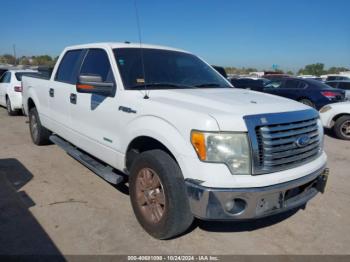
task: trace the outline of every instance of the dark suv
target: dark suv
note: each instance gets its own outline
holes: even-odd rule
[[[300,102],[315,108],[318,110],[324,106],[328,104],[338,102],[345,101],[345,91],[340,89],[333,88],[319,81],[311,79],[291,78],[281,78],[279,79],[275,79],[265,84],[261,91],[264,92],[289,98]]]

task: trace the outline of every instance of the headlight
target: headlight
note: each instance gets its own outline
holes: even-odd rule
[[[198,155],[199,159],[206,162],[219,163],[223,163],[227,165],[231,173],[235,175],[247,175],[251,174],[251,168],[250,149],[247,134],[245,133],[212,133],[208,132],[192,131],[191,134],[191,142]]]
[[[331,110],[332,107],[329,105],[325,105],[327,106],[322,107],[319,112],[322,113],[324,113],[330,110]]]

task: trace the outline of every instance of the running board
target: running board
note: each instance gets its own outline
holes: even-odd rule
[[[67,154],[71,156],[84,165],[96,174],[104,179],[109,182],[116,185],[122,183],[124,179],[122,175],[117,174],[113,171],[114,169],[110,166],[104,164],[78,149],[71,144],[66,141],[55,135],[51,135],[50,140],[58,146],[62,148]]]

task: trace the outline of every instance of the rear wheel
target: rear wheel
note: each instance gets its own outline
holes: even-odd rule
[[[129,182],[130,197],[133,209],[137,219],[143,228],[152,236],[158,239],[168,239],[176,236],[187,230],[193,221],[193,216],[190,210],[185,187],[184,179],[180,169],[176,162],[166,152],[159,150],[152,150],[140,154],[134,161],[131,168]]]
[[[29,114],[29,125],[31,137],[34,144],[39,145],[45,145],[50,144],[50,142],[49,138],[51,134],[49,130],[42,126],[39,117],[36,107],[30,109]]]
[[[17,114],[17,111],[13,110],[12,109],[10,98],[7,98],[6,101],[6,106],[8,114],[8,115],[13,116]]]
[[[335,135],[339,138],[345,140],[350,140],[350,116],[343,116],[336,120],[336,121],[333,128]]]
[[[315,108],[315,106],[313,102],[311,100],[307,99],[300,99],[299,102],[304,104],[313,108]]]

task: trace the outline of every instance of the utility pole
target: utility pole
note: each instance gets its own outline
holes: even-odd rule
[[[17,65],[17,61],[16,52],[16,46],[17,45],[13,44],[13,50],[15,61],[15,67]]]

